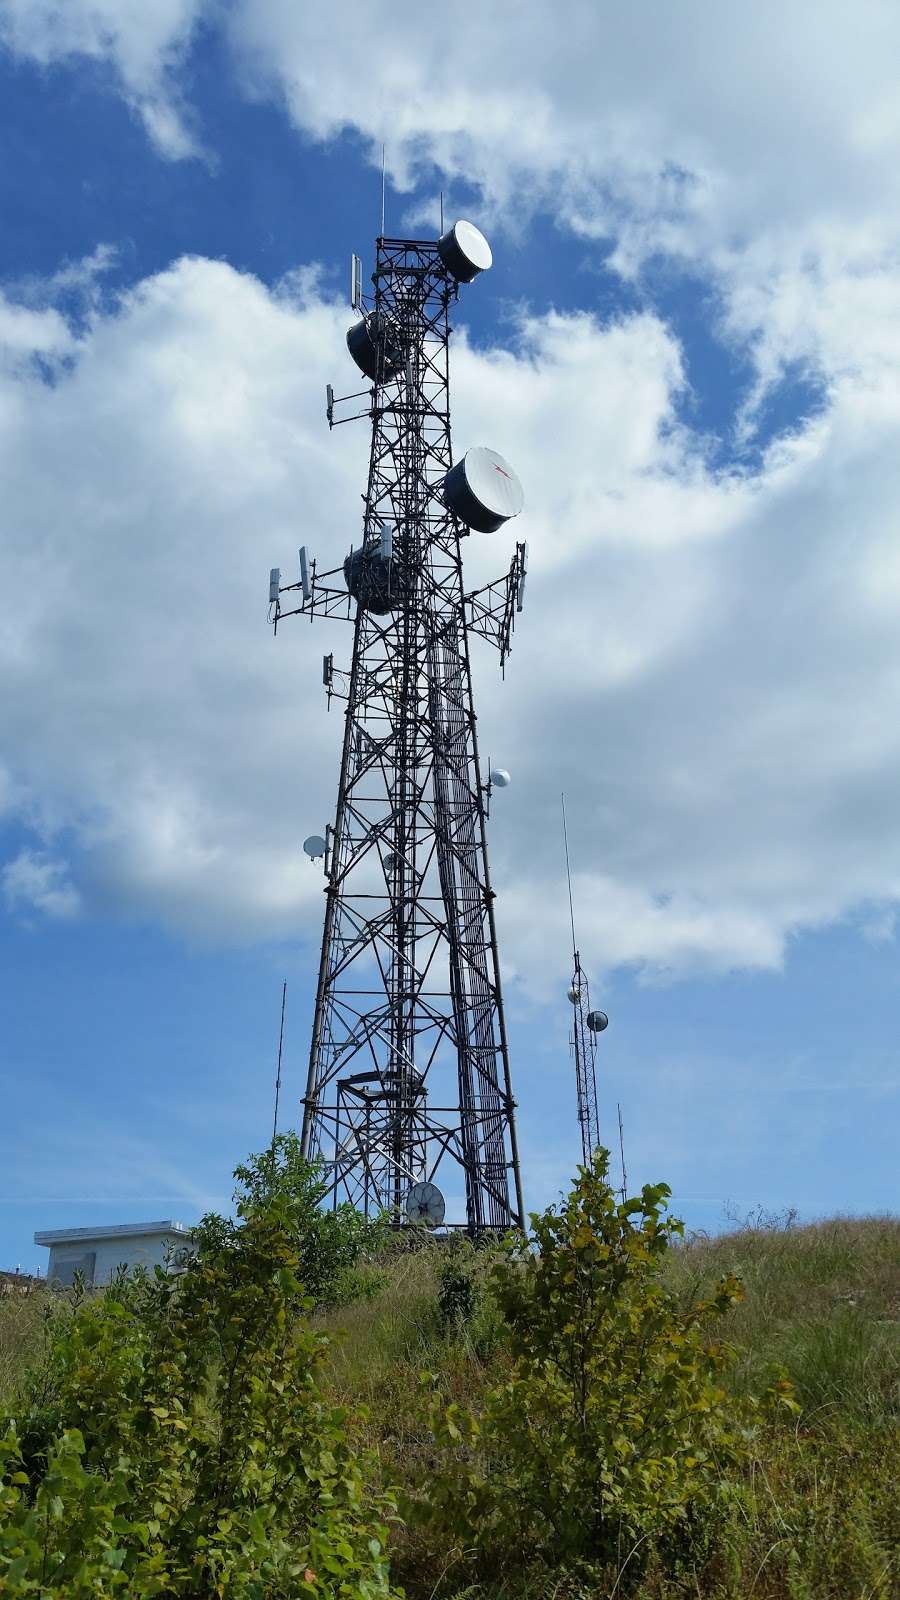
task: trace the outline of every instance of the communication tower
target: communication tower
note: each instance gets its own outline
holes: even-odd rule
[[[567,995],[573,1007],[573,1022],[570,1042],[575,1064],[578,1119],[581,1131],[583,1163],[588,1165],[601,1142],[598,1104],[596,1070],[597,1035],[608,1027],[607,1013],[592,1009],[587,975],[582,967],[576,940],[565,802],[564,795],[562,801],[563,829],[573,951],[573,978]]]
[[[352,657],[347,671],[323,657],[326,696],[347,702],[334,823],[304,843],[308,855],[325,863],[325,919],[303,1117],[302,1150],[327,1165],[333,1205],[347,1200],[363,1211],[434,1226],[444,1222],[446,1178],[456,1169],[461,1224],[474,1234],[523,1224],[523,1201],[486,834],[492,788],[510,782],[503,769],[481,776],[469,657],[472,634],[494,643],[504,666],[524,592],[527,547],[518,542],[507,575],[476,591],[464,590],[460,540],[474,530],[490,534],[523,509],[523,491],[511,466],[493,451],[478,446],[453,463],[449,404],[449,314],[461,287],[491,265],[491,250],[479,230],[461,220],[435,241],[378,237],[372,296],[364,299],[359,257],[351,263],[351,305],[360,315],[347,335],[348,350],[370,386],[340,400],[327,388],[328,427],[364,417],[371,422],[371,450],[361,538],[340,566],[324,572],[300,549],[298,582],[282,585],[278,568],[270,574],[271,616],[342,617],[353,624]]]

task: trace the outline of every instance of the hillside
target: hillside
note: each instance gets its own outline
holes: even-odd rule
[[[510,1376],[511,1360],[497,1308],[485,1288],[492,1255],[461,1243],[408,1250],[392,1239],[357,1272],[361,1298],[314,1315],[316,1329],[329,1335],[322,1386],[327,1400],[348,1408],[356,1451],[368,1462],[370,1493],[399,1486],[402,1517],[391,1532],[391,1576],[412,1600],[587,1600],[588,1596],[631,1594],[641,1600],[751,1600],[894,1600],[900,1592],[900,1510],[896,1466],[900,1444],[900,1220],[838,1218],[811,1226],[753,1226],[715,1238],[695,1237],[667,1252],[664,1281],[686,1308],[731,1272],[742,1278],[745,1298],[725,1313],[720,1331],[736,1353],[726,1380],[736,1400],[765,1393],[780,1376],[791,1380],[797,1405],[759,1412],[740,1471],[723,1474],[730,1514],[717,1532],[687,1558],[651,1559],[644,1568],[624,1550],[617,1566],[588,1582],[534,1560],[517,1570],[487,1570],[470,1538],[449,1539],[409,1515],[410,1508],[467,1448],[436,1441],[425,1414],[428,1394],[479,1413],[489,1392]],[[0,1411],[15,1408],[25,1392],[25,1372],[38,1353],[49,1296],[44,1292],[0,1301]],[[296,1594],[333,1592],[301,1585]]]
[[[722,1595],[768,1597],[772,1600],[847,1600],[900,1595],[900,1493],[896,1465],[900,1455],[900,1220],[837,1218],[810,1226],[758,1225],[713,1238],[694,1237],[669,1255],[668,1280],[684,1298],[708,1292],[722,1275],[735,1272],[743,1281],[746,1297],[725,1318],[724,1334],[738,1352],[730,1382],[737,1394],[760,1393],[780,1366],[794,1384],[801,1411],[760,1432],[741,1508],[745,1537],[721,1564],[720,1587],[703,1588],[703,1600]],[[341,1402],[368,1410],[365,1438],[378,1452],[386,1479],[417,1490],[434,1463],[434,1445],[422,1423],[421,1370],[437,1371],[448,1398],[477,1408],[480,1396],[503,1370],[504,1358],[493,1346],[493,1330],[483,1314],[447,1333],[437,1312],[443,1258],[439,1249],[401,1257],[393,1263],[379,1295],[322,1317],[332,1336],[331,1383]],[[484,1590],[454,1588],[452,1551],[438,1565],[438,1553],[415,1538],[401,1536],[396,1569],[414,1600],[461,1594],[509,1598],[522,1593],[519,1579]],[[672,1585],[655,1576],[638,1592],[643,1598],[700,1594],[692,1582]],[[561,1600],[570,1591],[536,1573],[533,1595]]]

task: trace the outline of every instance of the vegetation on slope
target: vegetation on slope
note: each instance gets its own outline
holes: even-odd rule
[[[567,1201],[538,1218],[531,1247],[482,1248],[386,1234],[348,1215],[325,1219],[316,1209],[319,1185],[289,1138],[239,1171],[239,1219],[205,1219],[196,1264],[174,1281],[160,1276],[89,1296],[44,1294],[0,1303],[0,1434],[7,1434],[0,1511],[0,1595],[79,1595],[366,1596],[405,1591],[410,1600],[560,1600],[629,1595],[649,1600],[892,1600],[900,1594],[900,1511],[896,1467],[900,1437],[900,1223],[889,1219],[748,1226],[720,1238],[680,1241],[660,1185],[619,1207],[599,1164],[581,1175]]]

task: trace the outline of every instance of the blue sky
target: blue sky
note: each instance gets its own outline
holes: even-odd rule
[[[898,426],[900,238],[892,12],[864,4],[853,25],[828,5],[812,38],[801,6],[710,16],[689,0],[650,35],[629,15],[573,3],[564,40],[540,5],[523,5],[512,45],[500,4],[486,4],[464,40],[442,40],[415,8],[367,6],[338,41],[306,6],[167,0],[150,13],[106,0],[10,0],[0,11],[0,417],[4,708],[0,713],[0,1042],[4,1077],[0,1265],[35,1265],[34,1228],[196,1215],[228,1201],[233,1164],[268,1137],[281,978],[289,980],[284,1116],[301,1092],[321,910],[321,883],[298,849],[332,809],[340,722],[323,707],[317,662],[342,636],[266,635],[266,573],[304,541],[337,560],[357,533],[366,430],[328,435],[321,413],[324,382],[344,380],[348,252],[370,255],[380,213],[380,143],[386,144],[388,227],[431,233],[441,189],[448,215],[470,215],[492,238],[496,265],[460,302],[453,367],[455,438],[500,447],[523,477],[533,575],[505,686],[486,657],[476,663],[482,746],[514,773],[493,809],[491,835],[528,1203],[545,1204],[567,1182],[578,1152],[565,994],[569,967],[558,797],[568,794],[581,954],[612,1024],[601,1042],[602,1107],[609,1130],[622,1104],[630,1179],[666,1178],[689,1225],[716,1228],[756,1207],[811,1215],[896,1209],[900,718]],[[504,569],[510,555],[501,534],[466,554],[474,577]]]

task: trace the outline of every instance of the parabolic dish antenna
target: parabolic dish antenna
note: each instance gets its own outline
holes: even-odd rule
[[[324,857],[326,850],[326,840],[321,836],[317,835],[313,835],[306,838],[303,845],[304,852],[313,860]]]
[[[493,532],[523,510],[524,495],[520,481],[509,463],[496,452],[486,447],[472,447],[448,472],[444,481],[444,501],[467,525],[476,531]]]
[[[510,785],[511,780],[510,773],[505,769],[499,767],[490,769],[489,780],[492,785],[502,789]]]
[[[591,1032],[596,1033],[604,1031],[608,1025],[608,1016],[602,1011],[593,1010],[588,1013],[587,1020],[587,1025]]]
[[[492,253],[489,245],[483,234],[472,224],[464,220],[459,220],[441,236],[437,246],[440,257],[450,273],[460,282],[467,283],[472,281],[478,273],[492,266]]]
[[[429,1182],[418,1182],[411,1186],[406,1199],[406,1213],[410,1222],[438,1227],[443,1223],[445,1212],[445,1203],[443,1195],[437,1186]]]
[[[363,373],[371,379],[385,381],[397,374],[404,366],[404,351],[396,330],[376,312],[371,312],[351,327],[346,336],[348,349],[354,361]]]

